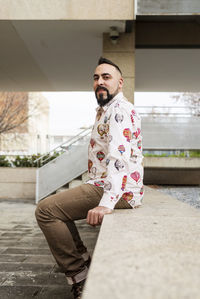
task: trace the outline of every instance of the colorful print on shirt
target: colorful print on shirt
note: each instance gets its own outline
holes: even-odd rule
[[[105,158],[105,154],[101,151],[100,151],[98,152],[97,153],[97,157],[100,162]]]
[[[125,200],[133,207],[141,205],[142,199],[144,195],[143,182],[142,147],[141,124],[141,119],[135,110],[133,105],[124,98],[123,93],[120,92],[108,103],[103,107],[97,109],[97,114],[95,123],[92,132],[90,143],[89,145],[88,160],[89,179],[87,183],[93,184],[104,189],[104,193],[100,201],[99,205],[113,209],[118,200],[121,198]]]
[[[125,128],[123,131],[123,134],[128,142],[130,142],[131,138],[131,130],[129,128]]]
[[[119,145],[118,148],[119,151],[122,155],[125,151],[125,149],[124,145]]]

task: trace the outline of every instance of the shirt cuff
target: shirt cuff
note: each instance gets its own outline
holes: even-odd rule
[[[109,197],[109,195],[108,195],[104,193],[104,194],[100,202],[99,201],[99,206],[103,206],[108,208],[110,209],[114,209],[115,205],[116,205],[117,201],[113,199],[112,201]]]

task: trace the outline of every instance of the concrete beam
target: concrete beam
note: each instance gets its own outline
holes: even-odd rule
[[[170,17],[162,16],[162,18],[159,16],[152,17],[148,16],[142,17],[138,17],[136,23],[136,48],[200,48],[200,15],[198,16],[183,16],[185,17],[178,16]]]
[[[18,1],[12,0],[0,0],[0,19],[3,20],[130,20],[134,19],[134,1],[130,0],[100,0],[102,1],[87,0],[87,2],[80,0],[22,0]]]
[[[137,3],[137,14],[141,15],[144,14],[146,15],[151,14],[165,15],[178,14],[200,14],[200,4],[199,0],[194,0],[190,1],[186,0],[167,0],[169,1],[163,0],[138,0]]]

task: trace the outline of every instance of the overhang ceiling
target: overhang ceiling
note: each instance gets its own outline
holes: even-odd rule
[[[102,36],[103,32],[109,32],[110,26],[116,26],[120,32],[125,32],[125,21],[0,21],[0,90],[46,91],[81,91],[90,90],[92,82],[91,78],[98,59],[102,54]]]
[[[0,21],[0,90],[15,91],[88,91],[92,89],[92,75],[98,59],[102,52],[102,32],[108,32],[111,26],[118,26],[120,33],[125,31],[125,21]],[[200,70],[199,72],[200,49],[136,49],[135,53],[136,69],[135,74],[136,78],[135,91],[182,91],[199,92]]]

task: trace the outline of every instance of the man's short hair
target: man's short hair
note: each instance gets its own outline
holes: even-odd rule
[[[106,58],[102,57],[101,56],[98,62],[98,65],[105,64],[109,64],[115,67],[120,73],[122,76],[122,73],[119,67],[114,63]]]

